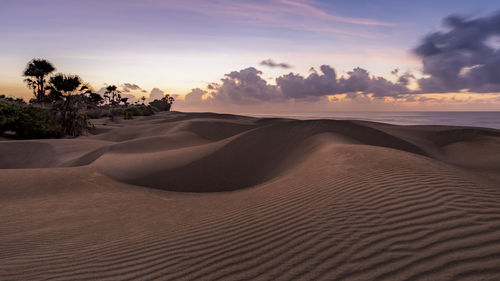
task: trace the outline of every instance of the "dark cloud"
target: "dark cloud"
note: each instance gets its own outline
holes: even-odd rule
[[[212,83],[208,84],[207,88],[210,90],[212,90],[216,89],[219,85],[216,83]]]
[[[438,99],[430,97],[419,97],[417,100],[417,101],[422,103],[429,102],[438,102],[443,101],[442,99]]]
[[[322,96],[334,94],[339,92],[339,85],[337,81],[335,70],[329,66],[325,65],[320,66],[321,74],[313,72],[306,78],[298,74],[291,73],[277,78],[276,82],[283,94],[288,98],[292,98],[299,99],[314,96]]]
[[[375,97],[396,96],[409,93],[409,91],[405,84],[399,83],[394,83],[384,78],[380,77],[371,76],[367,70],[360,68],[356,68],[349,72],[347,77],[337,78],[335,70],[331,67],[327,65],[320,66],[321,75],[314,71],[306,79],[300,75],[291,73],[277,78],[276,81],[282,92],[286,97],[296,99],[307,98],[313,96],[321,96],[342,94],[351,93],[371,94]]]
[[[380,98],[388,96],[393,98],[402,94],[406,94],[410,93],[409,89],[406,86],[399,83],[394,83],[382,77],[371,76],[367,70],[358,67],[349,72],[347,78],[341,78],[339,82],[341,86],[338,93],[360,92],[364,94],[372,94],[376,98]]]
[[[409,72],[405,72],[403,75],[399,76],[398,81],[399,84],[406,86],[408,86],[408,85],[412,79],[416,79],[416,77],[412,74]]]
[[[137,84],[125,83],[121,85],[121,87],[123,92],[138,91],[143,91],[143,89],[139,86]]]
[[[443,21],[448,30],[444,32],[435,32],[426,36],[421,43],[414,51],[423,61],[423,72],[430,77],[419,79],[418,83],[423,93],[438,92],[454,92],[466,89],[472,92],[500,92],[500,51],[489,45],[487,41],[500,34],[500,11],[488,17],[470,19],[455,15],[448,17]]]
[[[376,99],[391,97],[398,100],[426,102],[432,100],[418,95],[425,93],[442,93],[466,90],[473,92],[500,92],[500,49],[490,45],[491,39],[500,36],[500,11],[492,16],[473,19],[456,16],[450,16],[444,20],[446,31],[435,32],[426,36],[414,51],[422,60],[425,77],[418,79],[410,72],[401,72],[398,68],[390,72],[396,77],[396,83],[379,76],[372,75],[363,68],[355,68],[340,78],[331,66],[323,65],[318,70],[311,68],[308,76],[292,73],[277,77],[275,86],[261,77],[262,72],[252,67],[226,74],[219,84],[212,83],[207,86],[209,92],[197,88],[186,97],[186,102],[202,101],[203,96],[207,97],[203,102],[218,102],[238,104],[245,104],[261,102],[315,101],[342,94],[352,101],[363,103]],[[261,62],[261,65],[288,68],[289,64],[278,64],[269,59]],[[413,91],[408,88],[413,79],[418,83],[420,90]]]
[[[261,77],[262,72],[252,67],[226,74],[220,84],[212,83],[207,86],[209,92],[199,89],[195,89],[186,96],[186,103],[200,102],[203,96],[207,94],[205,102],[218,102],[238,104],[245,104],[263,102],[281,102],[289,100],[312,101],[324,99],[328,96],[343,94],[350,94],[346,97],[358,100],[367,100],[360,97],[370,97],[380,98],[388,96],[395,97],[411,93],[406,86],[412,74],[407,73],[400,77],[398,83],[394,83],[384,78],[370,75],[368,71],[361,68],[356,68],[347,73],[346,77],[338,78],[334,69],[327,65],[321,65],[319,72],[314,71],[306,77],[299,74],[290,73],[276,78],[276,85],[269,84]]]
[[[273,59],[268,59],[260,62],[260,65],[271,67],[278,67],[287,69],[292,67],[289,64],[285,63],[277,63],[272,60]]]
[[[274,101],[281,100],[282,96],[277,86],[268,84],[261,76],[262,72],[252,67],[251,67],[238,71],[234,71],[225,75],[225,77],[220,80],[223,82],[219,85],[215,84],[211,84],[213,89],[212,96],[215,101],[230,102],[230,103],[243,104],[253,103],[261,101]]]

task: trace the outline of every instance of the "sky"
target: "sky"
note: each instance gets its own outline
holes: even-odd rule
[[[119,85],[125,94],[138,97],[144,95],[152,99],[167,93],[178,97],[175,106],[180,110],[259,113],[280,112],[411,110],[500,110],[500,2],[488,0],[416,1],[344,1],[288,0],[251,1],[233,0],[141,0],[0,0],[0,93],[29,99],[33,93],[23,84],[22,72],[28,61],[34,58],[44,58],[53,63],[59,72],[78,75],[97,90],[109,84]]]

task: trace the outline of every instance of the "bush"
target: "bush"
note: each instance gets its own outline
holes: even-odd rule
[[[11,131],[15,133],[17,137],[26,139],[37,138],[53,138],[62,137],[64,134],[64,130],[55,120],[48,110],[32,106],[0,99],[0,135],[7,131]]]
[[[155,114],[151,106],[141,105],[134,105],[135,108],[136,106],[139,110],[140,114],[139,116],[150,116]]]
[[[108,117],[110,116],[109,111],[109,109],[95,108],[90,108],[92,109],[87,109],[85,112],[89,119],[96,119],[104,117]]]
[[[170,111],[171,105],[171,104],[163,100],[155,100],[151,102],[150,101],[149,105],[154,108],[155,108],[159,111]]]
[[[86,105],[84,97],[77,95],[66,95],[63,100],[60,100],[53,103],[51,108],[52,116],[54,117],[58,124],[61,124],[64,134],[76,137],[86,133],[91,129],[87,116],[83,109]]]
[[[14,125],[18,117],[20,110],[20,106],[14,103],[5,101],[6,100],[0,99],[0,134],[2,134],[6,131],[14,131]]]
[[[154,115],[154,111],[152,107],[151,106],[141,105],[130,105],[132,106],[128,106],[121,111],[124,119],[132,119],[133,116],[147,116]]]
[[[126,120],[133,119],[134,113],[134,112],[133,108],[129,107],[127,107],[123,112],[123,118]]]

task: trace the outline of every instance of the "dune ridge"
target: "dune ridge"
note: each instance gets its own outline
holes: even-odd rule
[[[500,277],[500,130],[438,126],[401,126],[359,121],[264,119],[206,113],[179,113],[173,112],[114,124],[98,125],[109,129],[97,135],[73,139],[0,142],[0,155],[14,155],[0,161],[0,280],[346,280],[494,280]]]

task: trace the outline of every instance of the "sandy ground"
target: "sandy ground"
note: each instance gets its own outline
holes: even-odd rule
[[[399,126],[357,121],[260,119],[229,115],[172,113],[113,123],[105,120],[95,120],[99,134],[74,139],[11,141],[0,141],[0,280],[380,280],[500,280],[500,130],[437,126]]]

